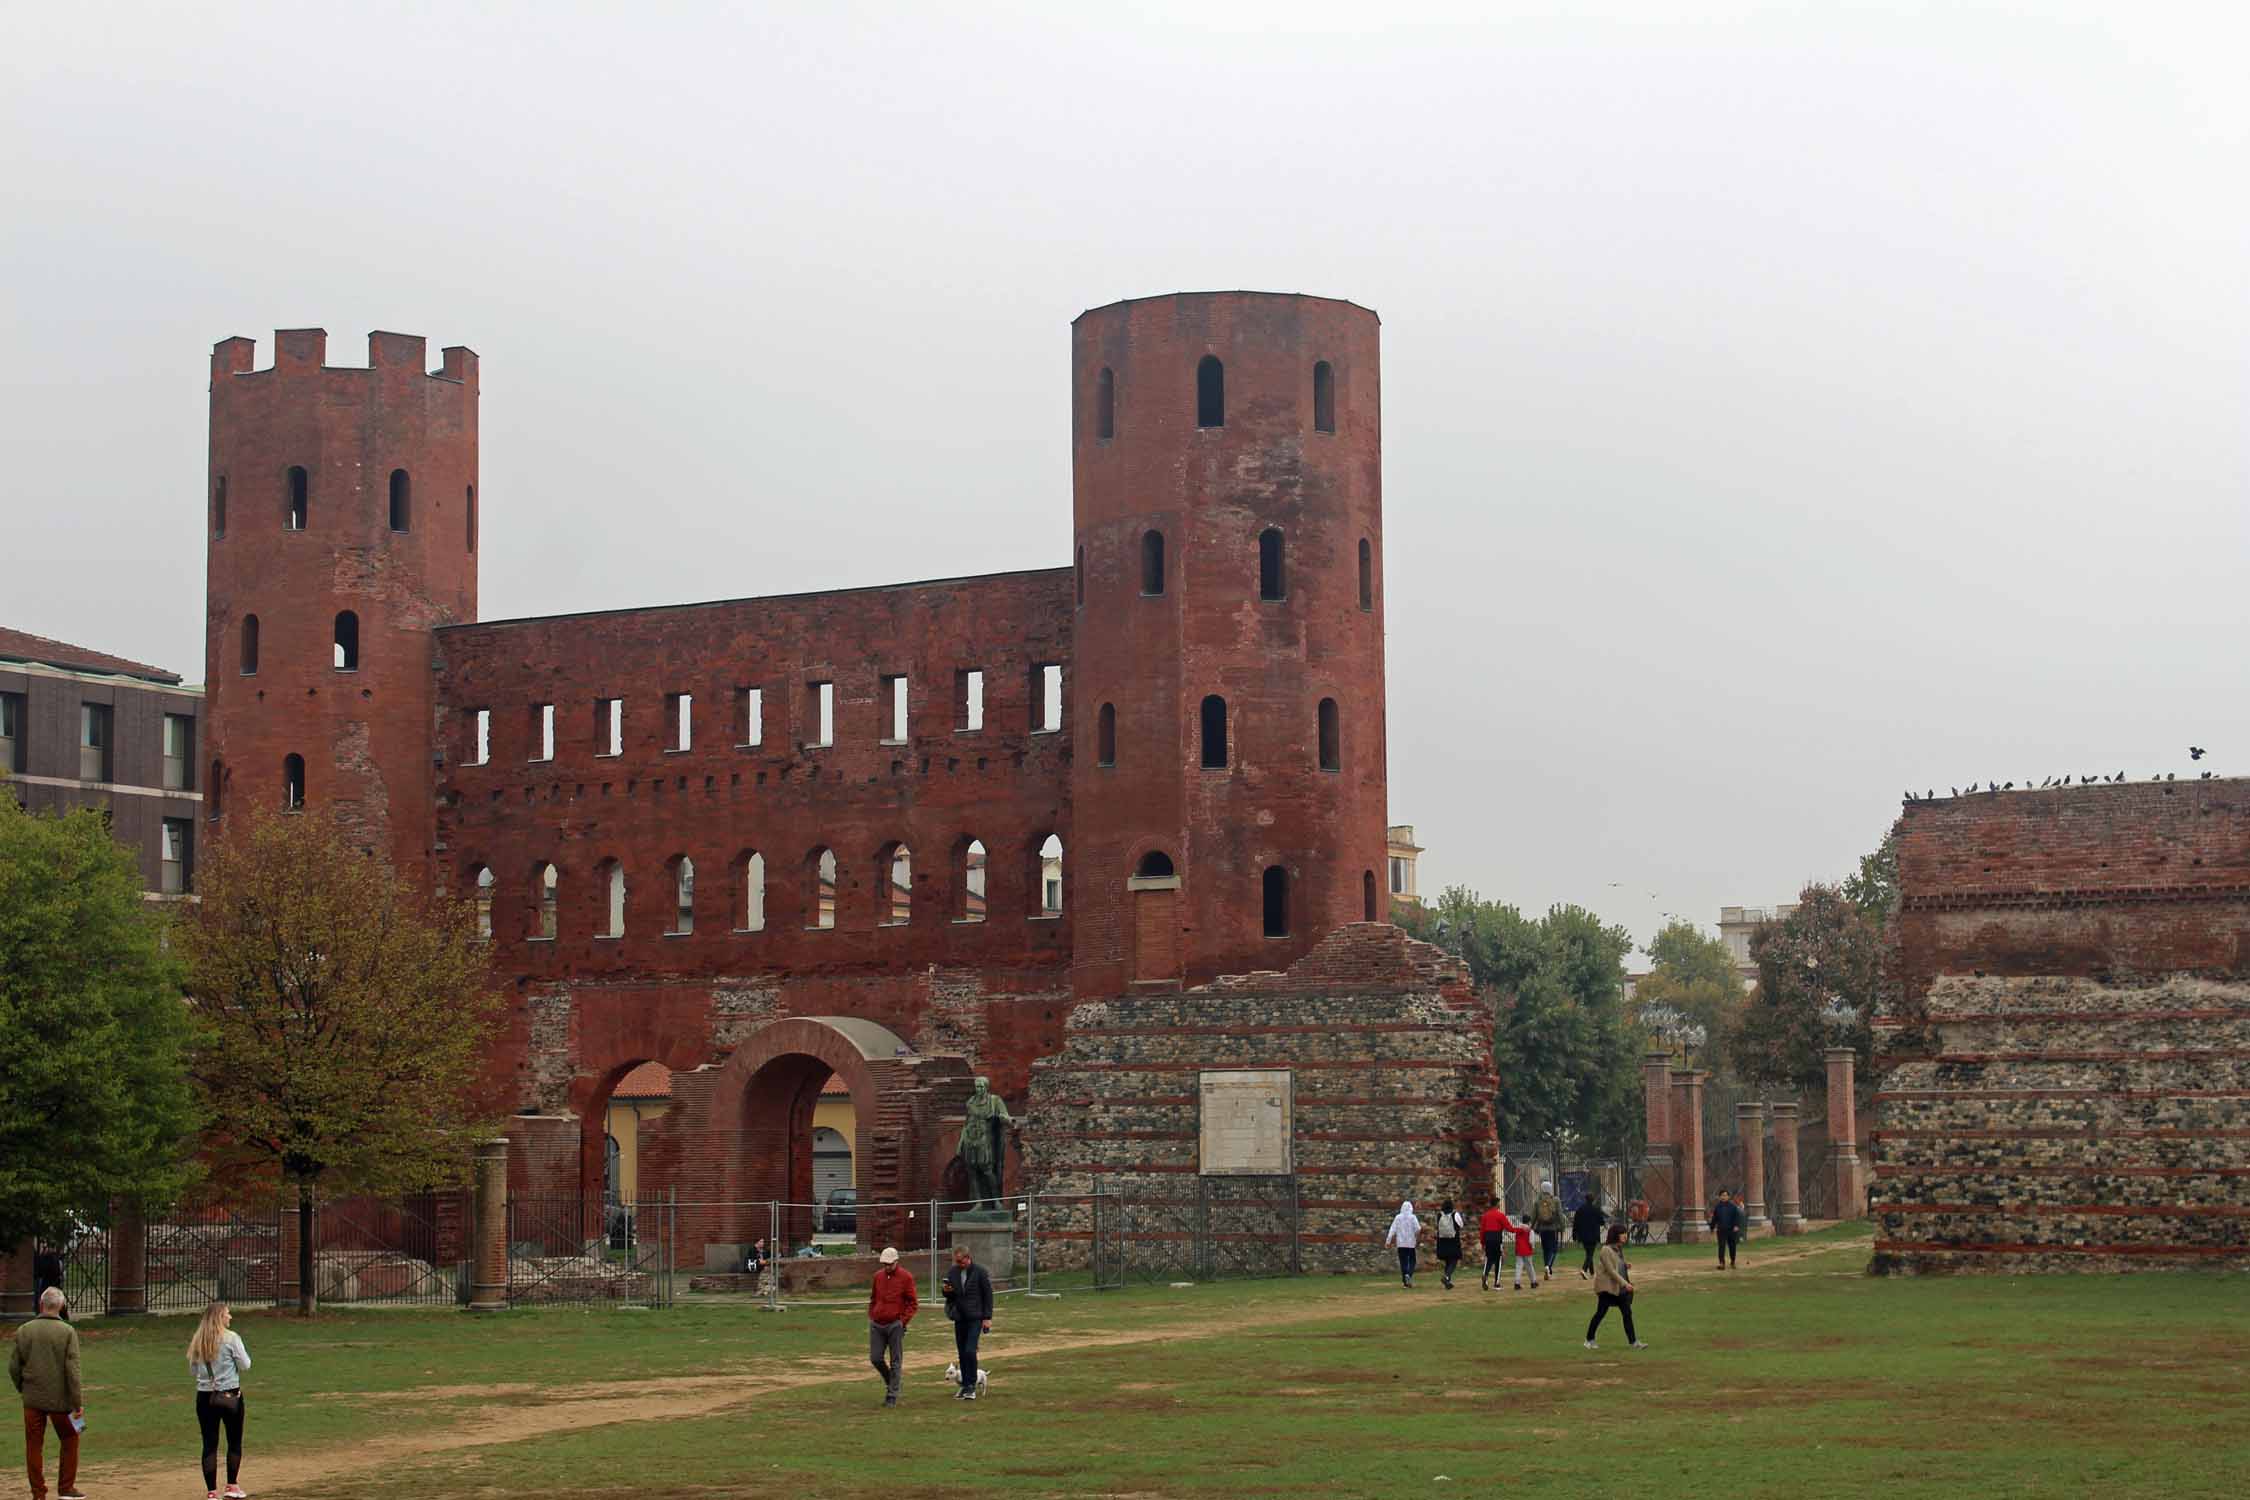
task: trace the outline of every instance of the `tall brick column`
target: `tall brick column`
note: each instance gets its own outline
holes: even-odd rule
[[[1644,1092],[1647,1142],[1653,1154],[1655,1148],[1672,1143],[1670,1124],[1671,1056],[1669,1050],[1652,1048],[1644,1056]]]
[[[0,1261],[5,1273],[0,1275],[0,1316],[10,1320],[23,1320],[35,1314],[35,1243],[27,1238],[18,1243],[10,1254]]]
[[[1828,1075],[1828,1109],[1831,1165],[1833,1170],[1837,1218],[1847,1220],[1864,1217],[1867,1205],[1863,1164],[1856,1150],[1855,1087],[1856,1051],[1851,1048],[1829,1048],[1825,1053]]]
[[[1801,1210],[1798,1141],[1799,1105],[1793,1101],[1776,1101],[1771,1106],[1780,1200],[1776,1208],[1775,1231],[1782,1236],[1803,1233],[1804,1222]]]
[[[1736,1105],[1737,1127],[1744,1151],[1743,1182],[1738,1185],[1742,1197],[1746,1236],[1770,1228],[1764,1194],[1764,1105],[1762,1101],[1743,1101]]]
[[[1679,1155],[1679,1195],[1672,1237],[1675,1243],[1702,1243],[1711,1237],[1706,1219],[1707,1197],[1704,1158],[1703,1095],[1708,1073],[1690,1068],[1675,1075],[1671,1104],[1673,1114],[1672,1131]]]
[[[120,1199],[114,1204],[109,1240],[106,1317],[144,1314],[147,1310],[147,1233],[145,1216],[137,1202]]]
[[[498,1311],[507,1308],[507,1221],[509,1140],[505,1136],[481,1141],[477,1148],[474,1195],[475,1203],[471,1237],[472,1290],[469,1305],[471,1311]]]

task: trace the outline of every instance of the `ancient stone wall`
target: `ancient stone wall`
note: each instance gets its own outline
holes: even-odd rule
[[[2115,1269],[2144,1264],[2250,1265],[2250,782],[2236,779],[1992,794],[1908,806],[1900,824],[1899,1001],[1879,1024],[1881,1073],[1872,1136],[1878,1271]]]

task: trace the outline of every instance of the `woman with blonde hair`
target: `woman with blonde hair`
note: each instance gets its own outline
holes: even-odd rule
[[[223,1424],[227,1439],[227,1481],[224,1500],[245,1500],[246,1493],[239,1484],[244,1413],[241,1377],[252,1361],[240,1336],[231,1330],[231,1310],[224,1301],[212,1301],[205,1310],[186,1351],[196,1385],[196,1413],[202,1440],[201,1466],[207,1489],[207,1500],[222,1500],[216,1476],[218,1433]]]

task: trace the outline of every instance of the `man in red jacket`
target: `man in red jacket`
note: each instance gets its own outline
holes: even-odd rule
[[[888,1246],[881,1252],[879,1267],[872,1280],[868,1312],[870,1323],[870,1362],[886,1384],[885,1407],[896,1407],[899,1398],[903,1371],[903,1343],[907,1325],[918,1310],[917,1287],[911,1274],[901,1265],[897,1248]]]

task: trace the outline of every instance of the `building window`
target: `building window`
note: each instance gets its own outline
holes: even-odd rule
[[[214,482],[212,509],[211,534],[214,539],[222,539],[226,532],[226,497],[227,483],[226,476],[220,474]]]
[[[1165,852],[1152,850],[1144,854],[1136,866],[1135,875],[1141,878],[1165,878],[1175,875],[1175,865]]]
[[[1166,576],[1165,539],[1161,531],[1151,530],[1143,534],[1141,545],[1141,591],[1144,596],[1161,596],[1166,590]]]
[[[878,925],[904,925],[911,922],[912,894],[912,861],[910,849],[903,843],[888,845],[878,852],[876,868],[885,874],[885,889],[878,899]]]
[[[1408,862],[1404,857],[1393,856],[1389,858],[1390,891],[1394,896],[1408,893]]]
[[[1098,373],[1096,395],[1097,437],[1101,440],[1109,440],[1115,436],[1115,380],[1112,368],[1104,367]]]
[[[596,755],[603,757],[618,757],[622,752],[623,698],[605,698],[596,700]]]
[[[1332,433],[1336,431],[1333,370],[1328,361],[1320,361],[1315,364],[1313,372],[1314,424],[1317,431]]]
[[[881,744],[902,745],[909,740],[909,680],[903,675],[884,675],[879,678],[878,710],[883,717],[883,731],[880,737]]]
[[[1358,565],[1359,607],[1363,610],[1371,610],[1373,599],[1373,579],[1371,542],[1363,538],[1358,545]]]
[[[553,865],[543,864],[531,873],[531,888],[539,893],[539,927],[532,935],[535,940],[552,943],[555,939],[555,895],[562,882]]]
[[[292,466],[287,472],[286,486],[285,529],[295,531],[306,530],[309,514],[309,474],[303,466]]]
[[[955,702],[955,727],[957,732],[969,732],[981,730],[984,722],[984,672],[980,669],[961,669],[956,671]]]
[[[476,550],[477,542],[477,504],[475,487],[471,485],[465,489],[465,523],[467,551],[473,554]]]
[[[1201,702],[1201,766],[1212,769],[1225,768],[1228,763],[1228,735],[1227,706],[1224,697],[1209,694]]]
[[[806,694],[806,735],[802,742],[804,748],[825,748],[833,745],[834,727],[834,683],[827,680],[808,683]]]
[[[333,645],[333,668],[339,671],[356,671],[358,666],[359,638],[358,619],[355,612],[347,610],[338,613],[334,620]]]
[[[396,533],[410,531],[411,507],[411,486],[408,472],[402,468],[391,471],[389,478],[389,528]]]
[[[1376,877],[1372,870],[1363,872],[1363,920],[1371,922],[1377,920],[1378,896]]]
[[[480,865],[473,869],[472,884],[476,915],[478,936],[489,941],[493,933],[492,921],[495,878],[490,868]]]
[[[736,694],[739,747],[756,747],[762,745],[762,689],[743,687],[736,689]]]
[[[82,702],[78,776],[80,780],[106,782],[112,781],[112,709],[107,705]]]
[[[1114,766],[1116,762],[1116,714],[1114,705],[1105,703],[1100,708],[1098,717],[1097,764],[1106,767]]]
[[[1283,533],[1277,528],[1268,528],[1259,535],[1259,596],[1261,600],[1274,601],[1283,599],[1285,595],[1285,561]]]
[[[26,768],[25,696],[20,693],[0,693],[0,769],[22,774]]]
[[[1058,918],[1062,913],[1064,905],[1064,889],[1063,846],[1059,836],[1050,834],[1036,846],[1033,862],[1032,915],[1040,919]]]
[[[1223,427],[1225,419],[1224,377],[1222,362],[1215,355],[1206,355],[1200,360],[1197,371],[1197,425],[1202,428]]]
[[[670,861],[675,891],[673,935],[690,935],[694,929],[694,902],[695,870],[692,858],[683,854]]]
[[[953,920],[963,922],[984,922],[987,914],[987,862],[985,846],[975,838],[965,838],[956,845]]]
[[[806,924],[809,929],[826,930],[835,928],[838,887],[838,865],[833,851],[825,846],[813,850],[807,861],[807,872],[809,879],[809,919]]]
[[[162,742],[163,770],[163,786],[168,790],[193,791],[194,721],[191,716],[167,714],[163,719]]]
[[[751,850],[738,860],[739,877],[742,883],[741,916],[741,931],[760,932],[765,928],[766,880],[765,861],[760,853]]]
[[[1324,771],[1341,771],[1340,718],[1337,703],[1333,698],[1323,698],[1318,705],[1317,716],[1318,759],[1320,769]]]
[[[306,789],[305,764],[302,756],[292,753],[284,758],[284,811],[301,811],[306,804]]]
[[[1263,931],[1266,938],[1285,937],[1289,935],[1289,878],[1285,867],[1275,865],[1266,868],[1263,875]]]
[[[491,713],[489,709],[480,708],[473,711],[472,735],[473,741],[471,757],[467,764],[478,766],[489,764],[491,748]]]
[[[621,861],[613,858],[603,861],[597,868],[597,878],[604,897],[604,924],[601,936],[613,939],[620,938],[625,934],[627,909],[627,883]]]
[[[533,753],[527,758],[534,762],[551,761],[554,757],[555,706],[549,703],[533,705],[530,711],[530,725]]]
[[[162,819],[160,862],[160,889],[162,893],[172,895],[184,894],[191,889],[193,870],[193,833],[191,820],[178,818]]]
[[[1032,733],[1056,733],[1063,727],[1063,667],[1053,663],[1037,663],[1031,668],[1032,708]]]
[[[259,668],[259,620],[257,614],[248,614],[243,618],[240,635],[240,674],[245,675],[255,675]]]
[[[692,709],[693,699],[691,694],[679,693],[666,696],[667,714],[671,722],[672,743],[668,748],[675,753],[689,751],[692,747]]]

